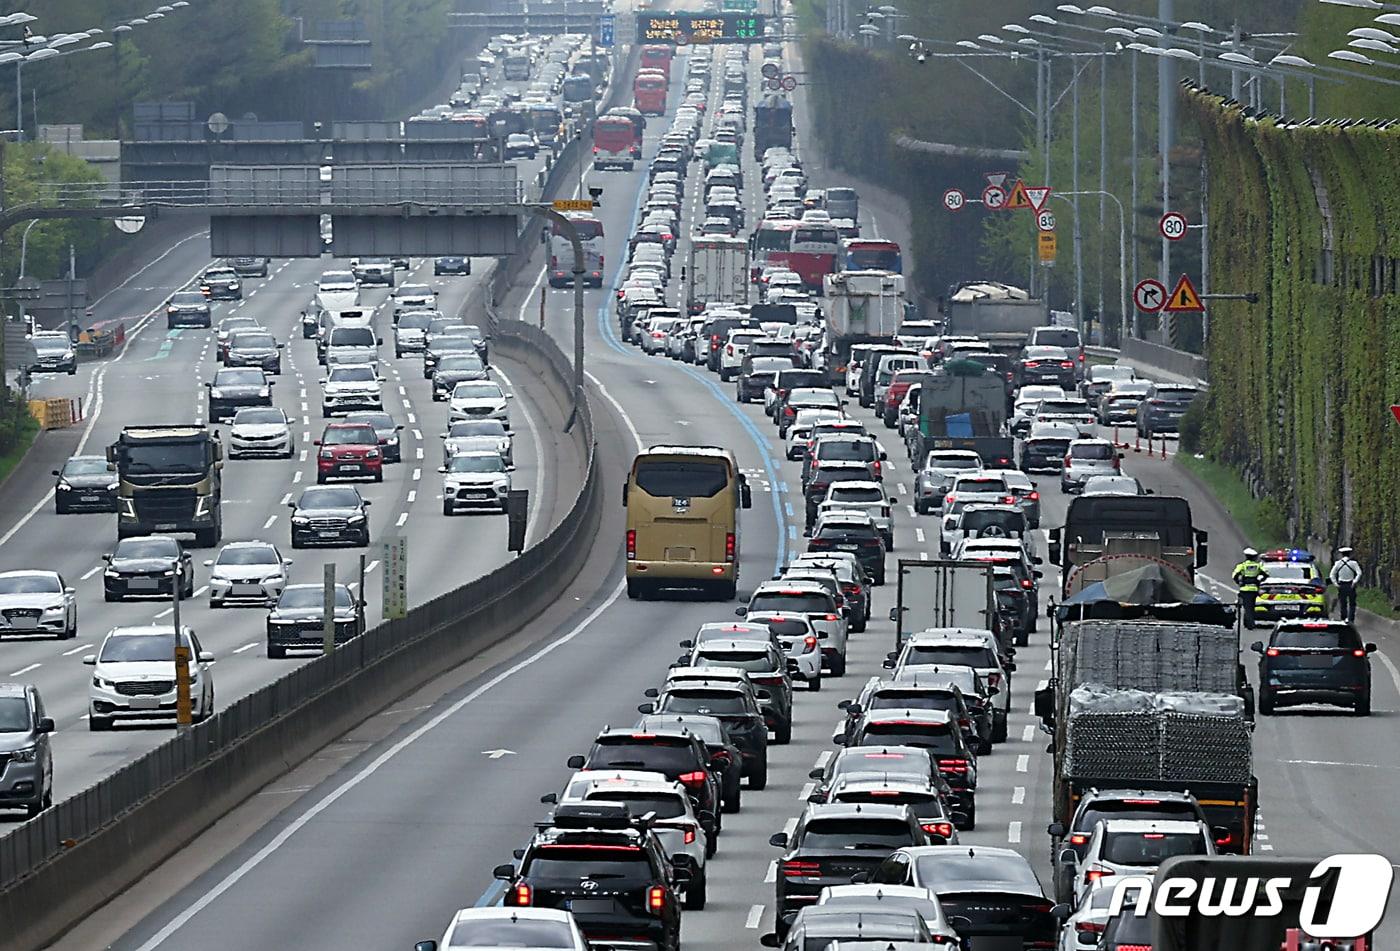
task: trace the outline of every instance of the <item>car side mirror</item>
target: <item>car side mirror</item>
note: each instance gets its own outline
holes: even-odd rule
[[[644,696],[651,699],[655,699],[659,697],[659,691],[655,688],[647,688],[644,692]]]
[[[640,713],[647,715],[653,714],[656,708],[656,704],[652,702],[646,702],[638,705],[636,709]]]
[[[54,719],[50,717],[44,717],[39,719],[36,729],[38,733],[46,734],[55,732],[56,726]]]
[[[586,763],[586,758],[582,755],[576,754],[569,757],[566,761],[566,768],[577,770],[585,768]]]
[[[50,471],[53,476],[59,476],[60,474],[60,470],[56,469]]]
[[[215,659],[214,653],[210,651],[202,651],[198,653],[198,661],[202,663],[212,663]]]
[[[376,344],[380,346],[384,345],[384,341],[382,337],[376,337]]]
[[[1364,649],[1367,654],[1375,653],[1378,649],[1377,643],[1372,642],[1366,642],[1364,645]]]
[[[769,842],[770,846],[781,848],[786,848],[788,845],[788,835],[784,832],[778,832],[770,836]]]
[[[202,562],[205,567],[212,567],[215,562],[211,559],[207,559]]]
[[[1151,495],[1155,494],[1155,490],[1151,488],[1146,488],[1144,491],[1146,495]]]
[[[1250,644],[1249,649],[1253,652],[1261,654],[1264,652],[1264,646],[1262,641],[1256,640]]]
[[[871,882],[871,872],[868,870],[863,870],[855,873],[850,876],[850,884],[865,884]]]
[[[558,800],[558,793],[551,792],[541,796],[539,801],[543,804],[557,804]]]
[[[426,940],[424,941],[416,942],[414,946],[414,951],[438,951],[438,943],[434,940]]]
[[[890,670],[894,669],[896,665],[896,661],[889,659],[885,659],[882,663],[882,668],[885,669]]]
[[[1054,838],[1062,838],[1067,834],[1067,830],[1063,822],[1052,822],[1047,827],[1047,834]]]
[[[782,946],[782,942],[776,932],[769,932],[762,935],[760,939],[760,945],[766,948],[778,948]]]
[[[689,639],[679,641],[678,646],[683,648],[690,649],[694,647],[694,642]]]
[[[112,560],[113,555],[110,553],[104,553],[101,557],[102,561],[110,563]]]
[[[82,664],[90,666],[95,666],[97,658],[95,654],[87,654],[82,659]]]
[[[495,879],[507,881],[511,880],[514,876],[515,869],[513,864],[506,863],[496,866],[493,870],[493,876]]]
[[[1073,911],[1072,907],[1066,903],[1060,903],[1053,906],[1051,910],[1051,914],[1057,921],[1062,923],[1069,918]]]

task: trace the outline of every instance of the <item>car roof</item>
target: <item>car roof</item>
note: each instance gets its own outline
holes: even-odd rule
[[[995,636],[991,631],[972,628],[930,628],[922,631],[910,633],[905,640],[906,645],[914,643],[923,644],[934,644],[951,643],[962,644],[974,642],[982,646],[994,642]]]
[[[0,696],[7,697],[26,697],[29,687],[28,685],[19,683],[0,683]]]
[[[460,909],[453,917],[452,924],[480,920],[500,921],[533,920],[557,921],[567,923],[573,919],[570,912],[558,909],[528,906],[522,907],[486,906]]]
[[[885,818],[906,819],[909,807],[902,805],[871,803],[808,803],[805,813],[807,819],[849,818]]]
[[[1099,819],[1099,824],[1103,825],[1107,833],[1144,834],[1158,833],[1169,834],[1188,834],[1201,832],[1201,823],[1196,820],[1175,820],[1113,819]]]
[[[18,569],[0,572],[0,578],[38,577],[57,578],[58,574],[56,571],[44,569]]]
[[[876,710],[866,711],[863,716],[863,721],[869,723],[895,721],[946,724],[951,722],[951,714],[945,710],[934,710],[903,708],[883,708]]]
[[[766,651],[773,646],[771,640],[743,639],[710,639],[696,646],[696,650],[721,652],[728,651]],[[727,670],[731,668],[717,667],[701,668],[710,672]]]

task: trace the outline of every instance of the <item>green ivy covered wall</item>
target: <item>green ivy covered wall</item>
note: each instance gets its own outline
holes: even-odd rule
[[[1186,91],[1186,111],[1204,138],[1210,179],[1210,285],[1217,292],[1258,292],[1260,303],[1217,302],[1212,305],[1209,353],[1211,386],[1205,442],[1211,456],[1239,468],[1259,494],[1283,505],[1294,540],[1353,545],[1377,584],[1393,596],[1400,592],[1400,432],[1387,407],[1400,401],[1400,129],[1289,123],[1269,117],[1255,118],[1203,91]]]

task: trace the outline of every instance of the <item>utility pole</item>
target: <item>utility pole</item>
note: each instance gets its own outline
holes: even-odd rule
[[[1083,301],[1083,283],[1082,250],[1079,194],[1079,118],[1080,114],[1078,81],[1080,72],[1075,64],[1074,76],[1071,84],[1072,96],[1072,164],[1071,187],[1073,195],[1073,246],[1075,270],[1075,290],[1074,309],[1078,331],[1084,336],[1086,332]]]
[[[1104,310],[1105,257],[1103,236],[1105,223],[1105,195],[1107,191],[1106,170],[1108,164],[1106,131],[1107,121],[1106,103],[1107,95],[1107,71],[1109,58],[1106,54],[1100,57],[1100,103],[1099,160],[1099,206],[1098,287],[1097,310],[1101,336],[1106,325]]]
[[[1173,139],[1177,76],[1176,59],[1163,55],[1157,57],[1158,66],[1159,148],[1161,159],[1161,178],[1162,214],[1170,212],[1170,156]],[[1171,287],[1170,277],[1171,261],[1171,241],[1163,236],[1161,240],[1161,259],[1159,279],[1164,286]],[[1166,23],[1174,22],[1173,0],[1158,0],[1158,19]],[[1162,318],[1164,325],[1162,329],[1164,342],[1171,346],[1174,342],[1174,332],[1172,316],[1164,312]]]
[[[1138,120],[1138,69],[1140,54],[1137,50],[1129,50],[1131,57],[1130,159],[1131,171],[1130,198],[1128,211],[1131,221],[1131,279],[1135,286],[1138,279],[1138,251],[1136,239],[1138,189],[1139,145]],[[1138,310],[1134,306],[1132,316],[1132,335],[1137,338],[1140,334]]]

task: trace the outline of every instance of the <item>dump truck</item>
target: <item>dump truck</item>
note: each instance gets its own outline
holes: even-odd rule
[[[824,299],[822,308],[827,327],[826,365],[833,385],[844,385],[851,346],[861,343],[891,343],[903,322],[912,312],[907,296],[904,276],[893,272],[874,270],[849,270],[827,275],[823,278]]]
[[[1189,583],[1194,585],[1195,571],[1208,563],[1208,532],[1193,527],[1190,505],[1184,498],[1148,495],[1142,496],[1079,496],[1070,501],[1064,525],[1049,531],[1049,553],[1051,562],[1062,567],[1062,596],[1069,597],[1085,585],[1102,580],[1115,572],[1132,570],[1147,561],[1160,561],[1179,569]]]
[[[918,426],[908,430],[906,436],[911,459],[924,459],[929,451],[958,449],[976,451],[989,468],[1012,466],[1014,440],[1006,431],[1006,404],[1004,383],[999,375],[972,361],[949,361],[938,371],[923,378],[919,399]]]
[[[988,562],[968,561],[927,561],[899,559],[897,574],[897,601],[889,616],[895,624],[894,651],[899,651],[910,634],[933,628],[970,628],[995,630],[997,614],[992,565]]]
[[[739,305],[748,303],[750,283],[748,243],[742,237],[704,236],[691,239],[689,261],[684,277],[687,312],[693,316],[701,313],[707,304],[716,303]]]
[[[125,426],[114,443],[107,447],[107,460],[115,466],[118,489],[117,538],[155,534],[192,534],[196,547],[214,547],[222,538],[222,483],[223,452],[218,433],[202,425]]]
[[[1015,356],[1024,347],[1029,330],[1049,323],[1047,305],[1043,299],[1032,298],[1024,289],[993,281],[973,281],[955,285],[939,302],[939,308],[944,317],[946,333],[956,335],[975,335],[987,342],[993,350]]]

